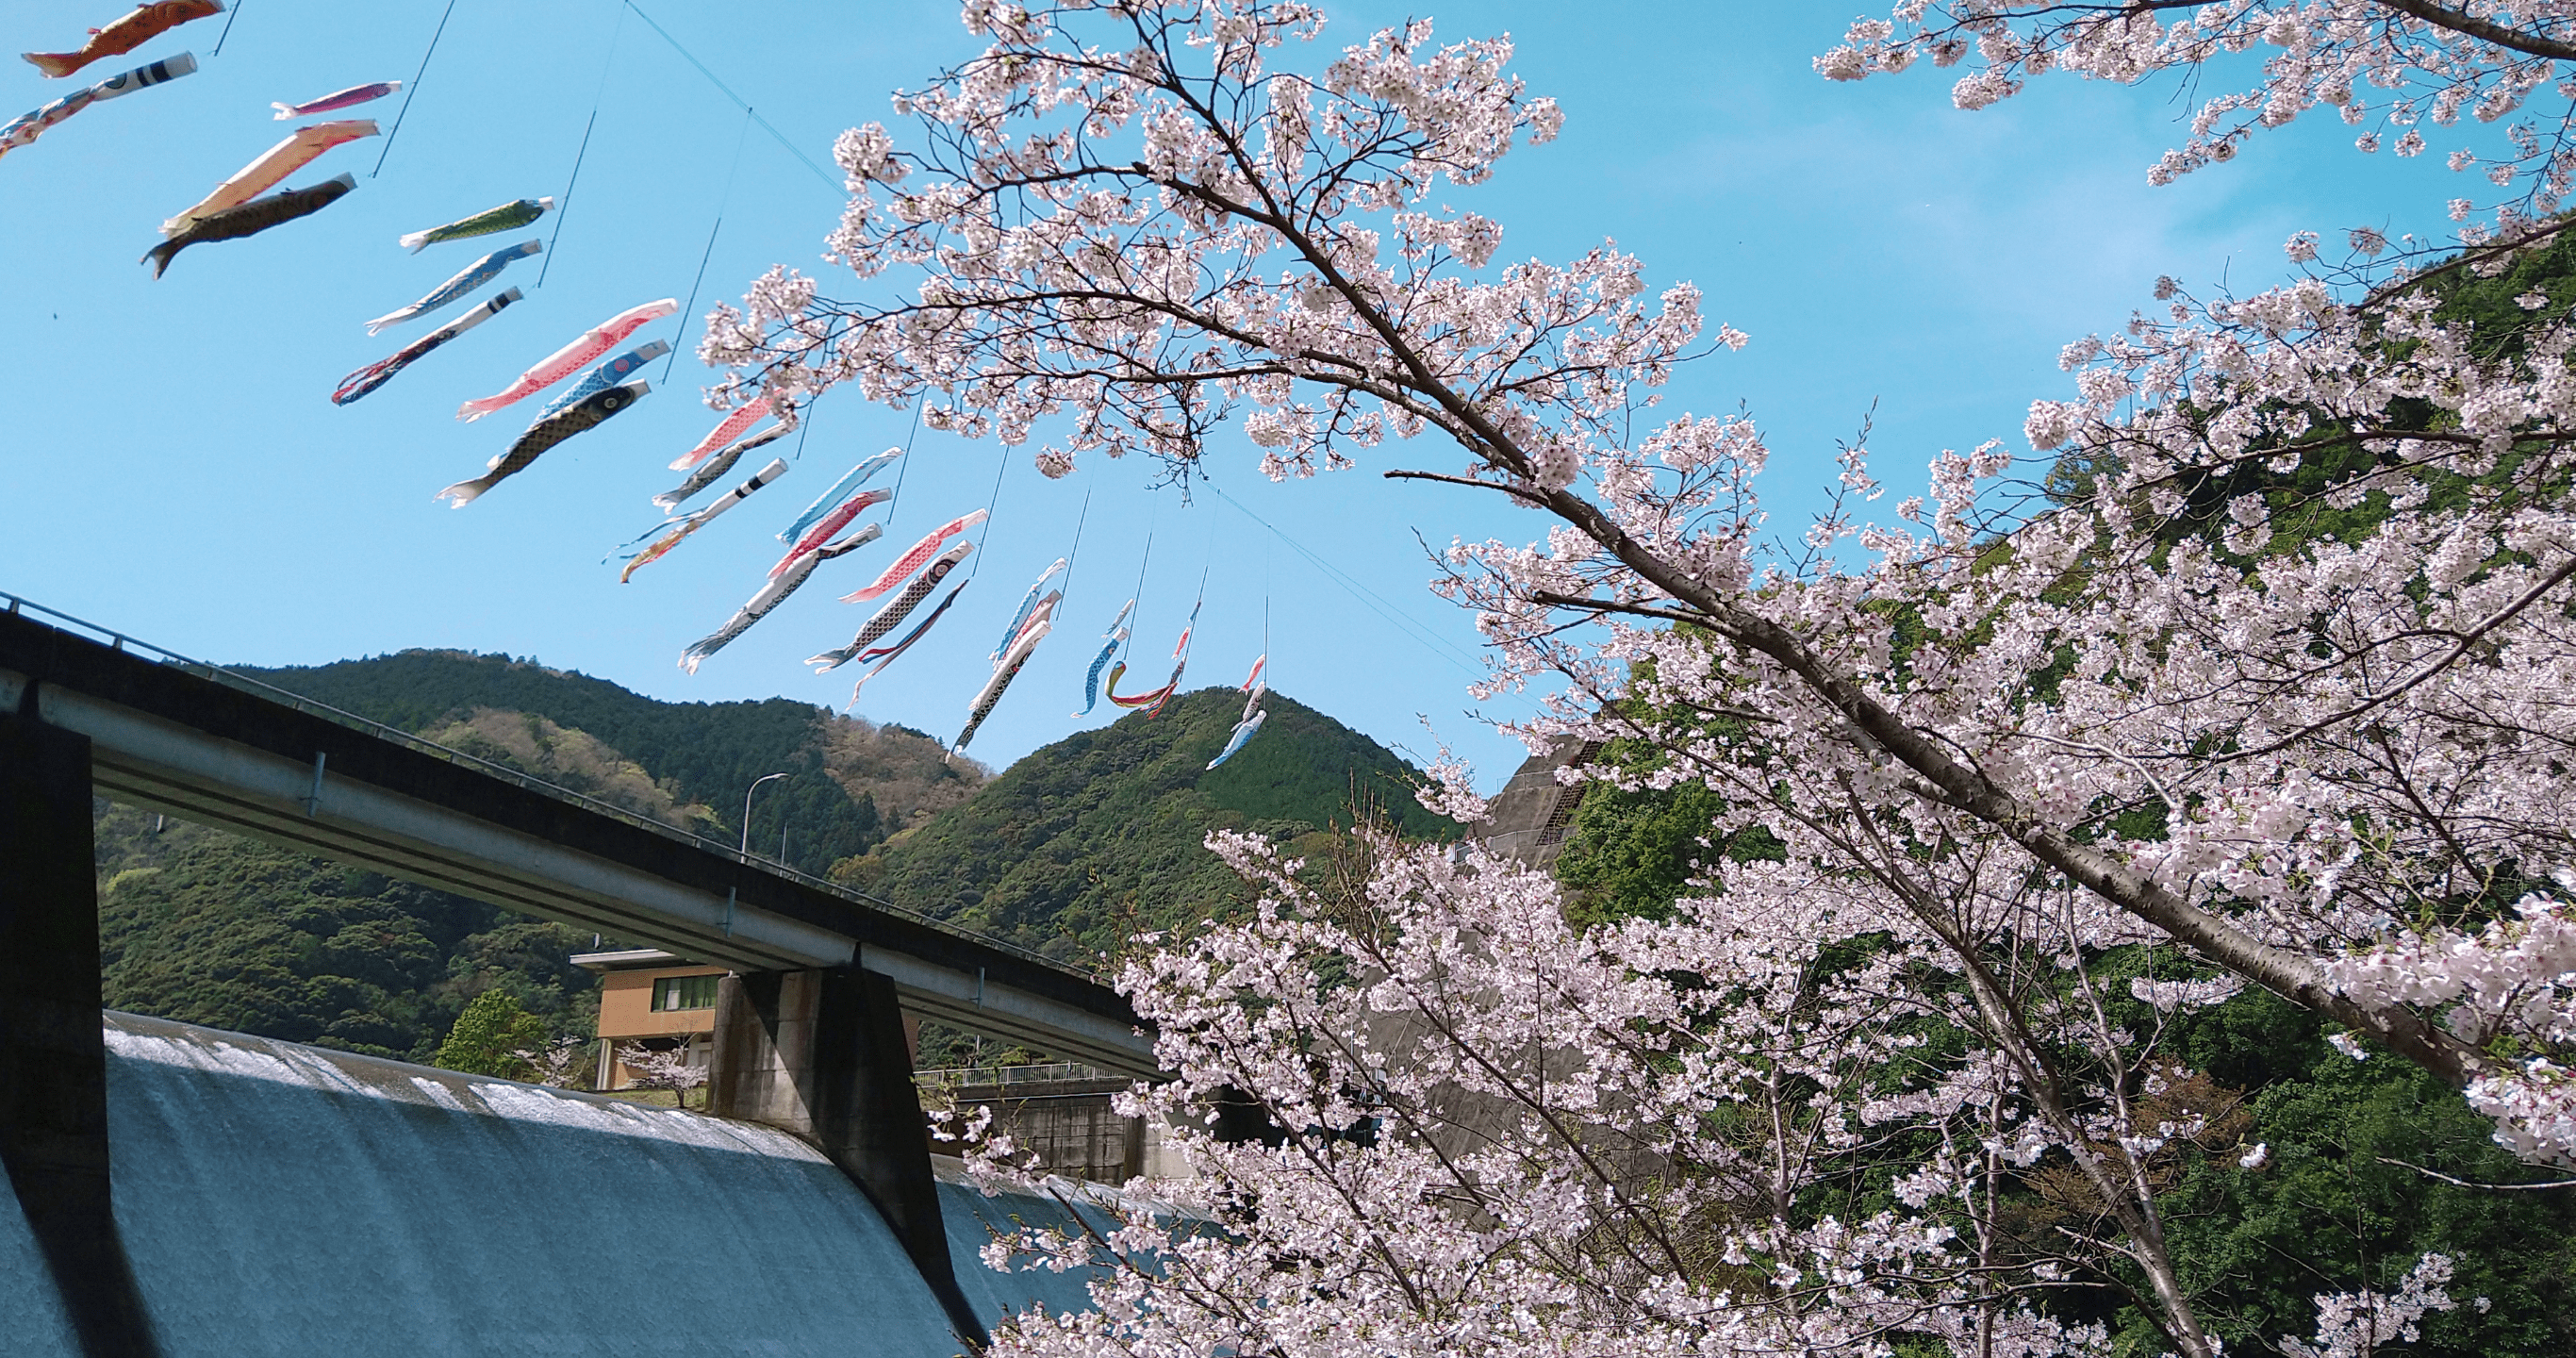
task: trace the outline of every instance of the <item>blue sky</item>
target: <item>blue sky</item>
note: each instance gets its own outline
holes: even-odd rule
[[[860,457],[905,441],[911,418],[837,393],[817,408],[791,474],[622,587],[601,556],[657,519],[648,497],[677,480],[663,465],[712,426],[693,353],[700,314],[774,262],[812,269],[841,197],[616,0],[459,0],[379,175],[380,138],[336,150],[290,184],[352,170],[360,189],[318,215],[251,240],[191,248],[158,283],[136,262],[156,227],[284,134],[267,105],[415,73],[444,4],[241,0],[221,55],[219,16],[57,83],[14,61],[0,72],[0,119],[141,61],[193,49],[197,75],[87,110],[0,164],[0,373],[8,374],[10,512],[0,520],[0,589],[219,663],[300,664],[430,645],[531,656],[667,699],[847,701],[849,672],[813,678],[798,661],[846,640],[873,607],[837,603],[928,526],[997,498],[973,587],[934,633],[869,689],[859,714],[953,737],[1008,613],[1038,570],[1082,540],[1059,625],[969,751],[996,767],[1075,729],[1081,674],[1152,544],[1134,654],[1150,685],[1206,573],[1191,683],[1238,683],[1268,634],[1272,685],[1421,758],[1445,739],[1497,786],[1521,757],[1472,704],[1473,624],[1427,592],[1422,541],[1539,535],[1542,521],[1460,491],[1380,481],[1383,467],[1453,465],[1448,448],[1385,449],[1358,471],[1272,486],[1235,447],[1192,501],[1145,489],[1155,469],[1092,458],[1067,482],[1044,482],[1021,451],[920,432],[884,543],[837,563],[692,678],[675,658],[752,594],[781,549],[771,536]],[[1943,72],[1832,86],[1808,69],[1851,18],[1847,6],[1480,3],[1433,11],[1444,35],[1512,33],[1522,75],[1569,114],[1558,144],[1514,153],[1474,204],[1507,225],[1502,257],[1568,257],[1612,237],[1660,282],[1688,278],[1753,344],[1683,374],[1667,406],[1706,412],[1748,403],[1775,452],[1765,491],[1782,536],[1795,536],[1846,438],[1876,403],[1876,471],[1907,488],[1941,449],[2018,436],[2028,401],[2067,394],[2055,355],[2070,338],[2118,326],[2162,274],[2250,291],[2285,276],[2280,243],[2294,229],[2437,229],[2442,198],[2468,189],[2437,162],[2356,155],[2347,129],[2321,118],[2260,139],[2233,164],[2150,190],[2144,172],[2189,112],[2171,84],[2129,89],[2055,81],[1976,115],[1951,109]],[[886,94],[976,50],[949,4],[641,3],[814,163],[843,126],[886,117]],[[466,426],[449,413],[616,310],[688,291],[705,255],[696,313],[639,333],[676,342],[683,359],[649,399],[460,512],[430,500],[508,444],[534,405]],[[595,103],[596,124],[551,255],[511,266],[528,299],[346,409],[327,399],[338,379],[464,309],[367,338],[362,327],[522,232],[405,255],[393,238],[516,197],[563,193]],[[9,49],[61,50],[122,0],[0,0]],[[1312,65],[1413,10],[1339,3]],[[1324,557],[1379,596],[1365,602],[1316,571],[1303,553]],[[337,115],[393,122],[401,96]],[[1480,710],[1506,720],[1529,710],[1509,697]]]

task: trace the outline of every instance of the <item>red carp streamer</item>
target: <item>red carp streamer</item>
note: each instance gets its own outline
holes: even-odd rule
[[[524,372],[511,386],[491,396],[466,401],[458,408],[458,418],[470,422],[509,406],[577,372],[644,325],[678,312],[678,300],[666,298],[629,308],[586,332]]]
[[[893,563],[870,585],[842,598],[842,602],[862,602],[874,599],[897,587],[908,577],[931,561],[944,541],[981,523],[987,518],[987,511],[977,510],[952,521],[929,533]]]

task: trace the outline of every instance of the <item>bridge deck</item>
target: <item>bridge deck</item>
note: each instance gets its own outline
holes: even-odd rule
[[[103,642],[25,616],[17,600],[0,617],[0,712],[15,711],[91,738],[95,782],[100,793],[497,905],[747,971],[857,965],[891,976],[908,1010],[1125,1074],[1152,1075],[1151,1044],[1124,998],[1086,974],[731,849],[238,676],[115,636]]]

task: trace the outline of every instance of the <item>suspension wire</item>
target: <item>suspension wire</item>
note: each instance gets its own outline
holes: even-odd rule
[[[556,221],[548,240],[544,259],[536,286],[542,289],[551,266],[586,155],[587,146],[595,126],[600,105],[603,101],[606,83],[611,73],[619,39],[622,35],[622,21],[625,12],[621,4],[612,33],[612,41],[603,64],[593,103],[567,184],[556,205]]]
[[[811,413],[819,398],[810,399],[798,413],[798,438],[792,458],[801,463],[802,453],[806,438],[810,431]]]
[[[1072,548],[1068,555],[1065,581],[1059,592],[1066,597],[1070,598],[1070,586],[1078,567],[1079,549],[1087,519],[1088,506],[1091,498],[1092,486],[1086,486],[1085,500],[1077,522],[1077,529]]]
[[[624,0],[625,7],[631,9],[667,43],[729,99],[743,109],[750,120],[756,122],[780,145],[801,162],[837,194],[843,193],[843,179],[827,171],[808,156],[767,120],[758,116],[747,102],[632,0]]]
[[[1326,578],[1420,646],[1481,680],[1489,676],[1468,661],[1467,657],[1443,637],[1345,573],[1289,535],[1225,494],[1221,488],[1209,487],[1219,497],[1312,563]]]
[[[749,127],[749,116],[738,134],[736,149],[714,221],[686,303],[679,314],[683,337],[708,265],[738,173],[743,147]],[[663,381],[668,383],[681,349],[675,346],[666,365]]]
[[[388,132],[377,164],[368,176],[372,180],[378,176],[405,119],[410,104],[416,96],[421,81],[455,6],[456,0],[449,0],[412,81],[405,89],[405,98],[392,127]]]
[[[226,23],[213,50],[209,57],[219,57],[232,26],[237,18],[243,0],[235,0],[228,13]]]
[[[984,540],[988,543],[992,529],[991,520],[993,511],[998,503],[998,493],[1009,462],[1009,448],[1005,445],[1000,451],[994,484],[988,503],[984,528]],[[976,563],[969,576],[970,583],[979,574],[981,565],[988,552],[977,552]]]
[[[1148,533],[1140,563],[1137,583],[1132,598],[1141,603],[1149,565],[1159,511],[1159,501],[1149,513],[1149,524]],[[1131,619],[1127,639],[1121,642],[1120,659],[1122,664],[1132,647],[1133,636],[1141,623],[1141,616]]]
[[[920,424],[920,404],[917,398],[911,427],[903,446],[903,457],[899,459],[898,480],[893,490],[885,523],[890,529],[896,515],[900,513],[903,505],[902,490],[912,459],[911,454]]]

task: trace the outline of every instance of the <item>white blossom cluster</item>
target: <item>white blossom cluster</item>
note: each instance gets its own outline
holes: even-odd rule
[[[2170,71],[2232,83],[2240,69],[2257,76],[2249,85],[2202,99],[2182,145],[2167,150],[2147,174],[2156,185],[2236,155],[2250,136],[2323,107],[2357,129],[2357,149],[2413,157],[2462,119],[2503,127],[2509,152],[2491,162],[2465,146],[2448,152],[2447,163],[2455,173],[2480,169],[2521,221],[2554,215],[2576,184],[2576,146],[2568,101],[2576,96],[2576,7],[2565,0],[2467,0],[2459,4],[2370,0],[2231,0],[2186,4],[2096,0],[1898,0],[1888,19],[1861,19],[1814,67],[1830,80],[1855,80],[1904,70],[1925,59],[1940,68],[1965,68],[1951,90],[1956,107],[1977,110],[2021,91],[2030,78],[2054,71],[2131,85]]]

